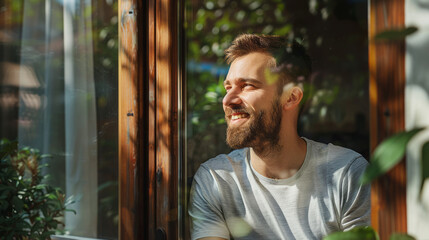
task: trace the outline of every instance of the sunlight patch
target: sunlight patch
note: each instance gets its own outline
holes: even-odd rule
[[[230,231],[232,236],[236,238],[247,236],[251,231],[251,228],[249,224],[241,218],[236,217],[232,217],[232,218],[227,219],[228,224],[230,227]]]

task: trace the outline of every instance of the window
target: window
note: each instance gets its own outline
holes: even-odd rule
[[[0,105],[1,109],[0,124],[0,137],[18,141],[20,146],[27,146],[38,149],[42,153],[52,155],[46,162],[50,166],[43,169],[43,174],[50,175],[47,183],[63,188],[67,197],[71,197],[76,202],[69,206],[77,213],[66,212],[63,220],[65,224],[64,230],[66,235],[93,238],[118,239],[118,99],[118,32],[117,1],[105,0],[80,1],[76,0],[36,0],[32,1],[16,0],[1,1],[0,22]]]
[[[369,158],[369,104],[368,89],[369,83],[368,60],[368,27],[367,1],[280,1],[240,0],[234,1],[208,0],[206,1],[185,1],[184,33],[186,45],[186,92],[187,96],[186,129],[187,182],[190,189],[193,176],[200,164],[221,153],[228,153],[232,150],[225,143],[226,124],[222,107],[222,99],[225,94],[223,85],[228,69],[224,59],[224,51],[238,34],[247,33],[280,35],[299,41],[307,50],[313,62],[313,73],[305,87],[308,99],[302,110],[298,126],[300,135],[320,142],[331,143],[350,148]]]
[[[0,5],[0,138],[18,139],[20,146],[30,146],[53,156],[46,161],[51,165],[43,173],[51,175],[49,182],[64,189],[68,196],[73,196],[77,203],[69,207],[78,213],[65,215],[67,236],[109,239],[152,239],[166,234],[168,238],[188,238],[186,215],[186,197],[194,174],[201,163],[218,154],[231,151],[224,141],[226,128],[221,103],[224,93],[222,83],[228,70],[223,58],[223,51],[238,34],[245,32],[283,35],[301,42],[306,48],[313,61],[313,74],[307,88],[311,95],[301,114],[299,129],[301,135],[322,142],[330,142],[354,149],[368,158],[370,140],[372,149],[384,137],[401,128],[401,118],[389,118],[385,112],[387,106],[392,116],[401,115],[400,98],[391,106],[384,94],[397,97],[401,84],[390,87],[401,79],[403,50],[400,45],[369,44],[371,76],[368,71],[368,27],[371,37],[388,26],[402,25],[403,2],[374,0],[370,2],[358,0],[339,1],[222,0],[180,1],[172,0],[126,1],[104,0],[3,0]],[[376,203],[378,215],[373,215],[374,228],[382,229],[381,235],[386,236],[398,226],[405,226],[402,201],[391,201],[395,204]],[[387,192],[393,192],[391,199],[397,199],[406,190],[385,181],[377,185],[377,197]],[[371,109],[369,109],[368,77],[371,84]],[[398,176],[403,176],[404,169],[400,169]],[[384,64],[389,59],[398,60]]]
[[[300,3],[289,1],[220,1],[186,1],[185,33],[187,46],[186,58],[187,108],[187,149],[188,173],[192,176],[201,162],[229,150],[224,141],[226,127],[221,102],[225,92],[222,84],[229,69],[224,60],[224,51],[235,37],[241,33],[256,33],[282,35],[300,41],[307,49],[313,61],[313,73],[311,83],[312,96],[302,114],[300,121],[300,132],[304,136],[325,142],[331,142],[354,149],[367,157],[369,152],[368,135],[368,100],[367,31],[367,1],[352,1],[337,3],[331,5]]]

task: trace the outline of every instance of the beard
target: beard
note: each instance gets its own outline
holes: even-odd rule
[[[264,152],[264,150],[272,149],[278,147],[280,128],[282,116],[281,113],[281,106],[279,98],[276,98],[272,104],[271,111],[268,113],[263,110],[255,113],[251,113],[245,108],[238,108],[231,110],[234,111],[247,113],[250,115],[248,123],[235,127],[231,127],[227,119],[228,126],[226,142],[231,148],[236,149],[247,147],[252,147],[255,151]]]

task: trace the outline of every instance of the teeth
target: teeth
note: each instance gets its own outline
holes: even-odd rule
[[[237,114],[239,115],[234,115],[230,118],[233,120],[240,119],[241,118],[245,118],[246,116],[246,114]]]

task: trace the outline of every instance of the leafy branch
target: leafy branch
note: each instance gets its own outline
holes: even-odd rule
[[[48,165],[40,165],[40,161],[49,155],[40,155],[38,150],[26,147],[19,150],[17,142],[13,142],[4,139],[0,141],[0,235],[4,240],[13,239],[50,239],[50,235],[54,234],[59,226],[65,226],[61,219],[65,211],[76,212],[65,207],[73,202],[65,199],[65,195],[62,190],[43,183],[48,176],[43,176],[40,170]]]

